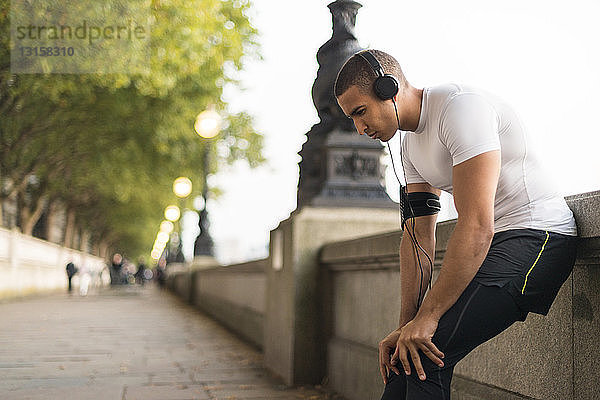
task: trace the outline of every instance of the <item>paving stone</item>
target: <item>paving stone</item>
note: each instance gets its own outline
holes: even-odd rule
[[[89,400],[205,400],[243,400],[248,399],[293,400],[297,399],[328,400],[335,398],[318,387],[292,388],[284,386],[264,368],[262,354],[233,335],[215,321],[168,294],[153,287],[138,288],[128,287],[121,290],[109,289],[92,293],[86,297],[59,295],[36,297],[0,303],[0,400],[61,400],[66,399]]]
[[[3,400],[36,400],[59,399],[95,400],[106,399],[121,399],[122,395],[123,387],[114,385],[104,385],[100,386],[84,386],[53,388],[44,388],[43,390],[27,389],[21,389],[5,392],[0,392]]]
[[[219,384],[215,385],[207,385],[206,388],[213,397],[229,399],[270,399],[277,398],[300,399],[316,399],[323,398],[321,393],[315,390],[298,389],[290,390],[284,387],[279,387],[271,385],[251,384]]]
[[[202,385],[192,385],[170,384],[160,386],[156,385],[136,387],[127,387],[125,390],[123,400],[199,400],[212,399],[204,389]]]

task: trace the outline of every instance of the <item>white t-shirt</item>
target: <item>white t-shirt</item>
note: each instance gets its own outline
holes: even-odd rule
[[[424,89],[419,123],[415,132],[406,132],[402,144],[403,165],[408,183],[426,182],[439,189],[452,193],[452,167],[482,153],[499,149],[501,153],[501,167],[494,205],[494,232],[525,228],[544,230],[569,235],[578,235],[574,218],[564,199],[556,189],[557,185],[549,180],[537,161],[518,116],[505,102],[481,90],[454,84],[447,84]]]

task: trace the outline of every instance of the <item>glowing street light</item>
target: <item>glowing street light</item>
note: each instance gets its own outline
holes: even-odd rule
[[[157,261],[160,257],[162,254],[162,250],[160,250],[156,249],[151,252],[151,256],[153,260]]]
[[[173,222],[177,221],[180,217],[181,213],[179,207],[175,206],[176,205],[171,205],[165,208],[164,215],[167,220]]]
[[[157,234],[156,241],[160,243],[167,243],[169,239],[169,234],[162,231]]]
[[[215,137],[218,133],[220,129],[221,125],[221,117],[216,111],[212,109],[207,110],[202,112],[197,116],[194,126],[196,133],[202,137],[208,139]]]
[[[174,226],[172,222],[170,221],[162,221],[160,225],[160,232],[164,232],[168,234],[172,232],[174,228]]]
[[[173,183],[173,191],[178,198],[184,198],[188,196],[192,191],[192,183],[190,179],[186,177],[178,177]]]

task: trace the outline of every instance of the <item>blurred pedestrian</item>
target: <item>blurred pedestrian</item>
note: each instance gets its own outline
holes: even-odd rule
[[[122,283],[123,285],[134,284],[135,282],[135,278],[136,266],[131,262],[127,259],[125,258],[123,261],[123,266],[121,272]]]
[[[73,263],[74,262],[68,262],[66,266],[66,271],[68,279],[68,292],[72,292],[72,280],[73,276],[77,273],[78,270]]]
[[[138,267],[136,272],[134,276],[135,276],[136,283],[140,284],[143,286],[145,282],[145,272],[146,268],[145,261],[143,257],[140,257],[138,261]]]
[[[156,269],[156,279],[160,287],[162,288],[165,286],[166,280],[166,261],[164,258],[160,258]]]
[[[123,282],[121,276],[123,264],[123,257],[119,253],[115,253],[113,256],[110,267],[110,271],[111,285],[119,285]]]
[[[90,272],[89,269],[85,263],[84,262],[79,272],[80,277],[79,282],[79,290],[80,296],[86,296],[88,292],[89,285],[91,280]]]

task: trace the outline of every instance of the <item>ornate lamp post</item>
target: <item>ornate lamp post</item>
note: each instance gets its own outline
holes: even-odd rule
[[[312,91],[313,101],[320,119],[307,134],[308,140],[302,145],[298,191],[298,209],[308,206],[319,207],[358,207],[371,208],[375,207],[393,209],[398,207],[388,196],[381,182],[383,177],[379,159],[383,153],[383,144],[356,134],[352,123],[339,107],[335,98],[333,87],[338,72],[346,60],[356,52],[362,49],[355,35],[355,26],[357,14],[361,4],[351,0],[338,0],[327,5],[332,14],[333,30],[332,37],[320,47],[317,53],[319,67]]]
[[[180,236],[178,230],[176,231],[172,231],[169,236],[169,243],[167,255],[167,262],[169,263],[176,262],[180,252]],[[179,221],[181,214],[180,208],[175,205],[170,205],[165,208],[164,215],[166,220],[172,223],[176,223]]]
[[[185,208],[183,203],[185,198],[192,192],[192,183],[190,179],[186,177],[179,177],[174,180],[172,189],[174,193],[179,199],[180,218]],[[182,249],[182,234],[183,228],[181,219],[179,223],[178,236],[178,242],[173,244],[176,246],[174,257],[174,262],[184,262],[185,260]]]
[[[213,257],[213,242],[209,232],[209,224],[207,208],[208,191],[207,178],[209,167],[209,147],[206,143],[203,147],[201,159],[202,161],[202,196],[204,200],[202,207],[199,213],[199,223],[200,232],[195,241],[194,250],[194,257],[203,256]],[[215,137],[219,133],[221,125],[221,117],[214,109],[209,109],[200,113],[197,117],[194,126],[196,133],[201,137],[205,139],[210,139]]]

